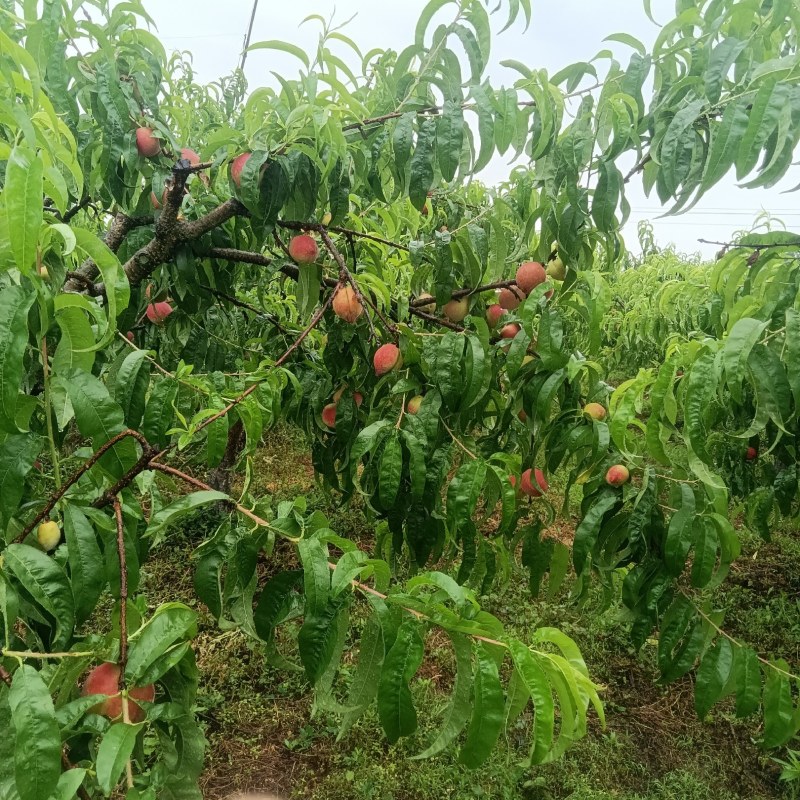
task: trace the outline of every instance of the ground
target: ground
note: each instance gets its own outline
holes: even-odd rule
[[[270,790],[286,798],[317,800],[443,800],[451,798],[496,798],[500,800],[769,800],[793,796],[779,779],[779,767],[753,743],[759,734],[754,720],[738,721],[725,705],[713,709],[707,721],[696,719],[691,677],[665,687],[658,685],[653,646],[636,653],[628,643],[625,620],[616,609],[604,611],[592,603],[579,609],[570,601],[567,584],[553,601],[531,600],[523,576],[483,600],[485,605],[520,636],[538,625],[557,625],[579,643],[593,678],[602,685],[608,725],[604,731],[594,718],[588,735],[556,763],[528,769],[520,765],[527,751],[527,720],[523,718],[482,769],[468,773],[449,752],[424,762],[409,760],[426,745],[447,703],[452,682],[452,663],[446,637],[431,633],[426,643],[426,660],[414,686],[416,705],[436,712],[424,715],[419,733],[391,748],[382,736],[374,713],[367,714],[342,742],[336,742],[337,720],[321,711],[313,716],[312,698],[302,673],[268,666],[262,646],[236,631],[221,631],[201,605],[202,631],[196,644],[201,675],[200,716],[209,744],[202,784],[205,797],[215,800],[246,790]],[[794,531],[778,531],[770,544],[745,534],[745,554],[733,567],[731,578],[715,599],[717,606],[727,608],[726,629],[754,644],[762,654],[783,656],[795,664],[800,656],[800,539]],[[272,433],[256,456],[254,473],[260,489],[283,500],[307,493],[331,517],[334,529],[366,546],[371,533],[358,507],[339,508],[316,487],[306,447],[298,434],[284,428]],[[176,598],[197,605],[186,564],[197,538],[192,520],[171,535],[148,565],[144,583],[151,602]],[[570,538],[562,524],[557,537]],[[283,653],[297,661],[289,645]]]

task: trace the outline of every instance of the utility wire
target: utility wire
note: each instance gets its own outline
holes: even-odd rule
[[[248,49],[250,42],[253,26],[258,4],[258,0],[254,0],[253,6],[247,32],[244,38],[244,40],[240,63],[239,67],[240,71],[243,71],[245,64]]]

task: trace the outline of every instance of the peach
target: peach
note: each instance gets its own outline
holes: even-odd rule
[[[311,264],[318,258],[319,252],[319,248],[314,238],[307,234],[302,234],[292,238],[289,243],[288,248],[289,255],[296,263],[304,265]]]
[[[541,263],[537,262],[525,262],[521,264],[516,273],[516,282],[519,289],[528,294],[535,288],[546,280],[547,276],[545,269]]]
[[[55,549],[58,545],[61,539],[61,532],[57,523],[50,520],[46,520],[39,525],[37,529],[37,539],[39,543],[45,551],[49,552]]]
[[[498,298],[498,302],[501,308],[505,310],[515,310],[520,304],[522,298],[518,293],[511,289],[505,288],[499,292]]]
[[[244,166],[251,156],[251,152],[245,152],[234,158],[231,164],[230,172],[233,182],[237,187],[241,187],[241,174]]]
[[[506,325],[501,329],[500,334],[501,338],[506,339],[512,339],[520,332],[521,328],[519,324],[515,323],[511,323]]]
[[[755,460],[758,455],[758,450],[754,447],[751,446],[747,448],[746,455],[746,459],[749,461]]]
[[[487,322],[490,328],[495,328],[505,313],[503,307],[498,304],[493,304],[488,307],[486,314]]]
[[[467,296],[457,300],[453,299],[443,306],[442,312],[446,318],[455,323],[459,323],[466,317],[469,312],[469,302]]]
[[[606,409],[601,404],[594,402],[590,402],[584,407],[584,411],[592,420],[601,421],[606,417],[607,413]]]
[[[149,321],[154,324],[159,325],[163,324],[167,318],[173,311],[173,310],[170,304],[166,302],[156,302],[148,305],[146,311],[146,316]]]
[[[400,367],[402,363],[402,357],[399,349],[396,344],[388,343],[378,348],[373,357],[373,362],[376,376],[382,376]]]
[[[351,286],[341,286],[334,297],[332,305],[334,313],[341,319],[350,324],[355,323],[364,311],[363,307],[359,301],[354,290]]]
[[[107,699],[92,707],[91,712],[113,719],[121,717],[123,712],[122,699],[120,692],[120,669],[118,665],[111,663],[104,663],[91,670],[82,688],[82,696],[98,694],[107,695]],[[143,687],[131,688],[128,693],[131,699],[153,702],[155,698],[155,688],[153,683]],[[141,722],[145,717],[144,710],[134,702],[128,702],[129,719],[133,723]]]
[[[620,486],[627,482],[630,476],[629,470],[624,465],[616,464],[609,469],[606,474],[606,482],[610,485],[616,487]]]
[[[413,397],[408,401],[406,409],[407,413],[411,415],[416,415],[420,408],[424,398],[420,395],[418,395]]]
[[[549,490],[549,485],[545,478],[543,472],[537,468],[533,470],[528,469],[523,472],[521,477],[520,488],[523,493],[531,497],[540,497]],[[532,472],[536,485],[531,481]]]
[[[153,130],[149,127],[138,127],[135,132],[136,146],[140,156],[148,158],[153,158],[159,155],[161,151],[161,143],[159,139],[155,137]]]
[[[435,312],[436,308],[436,305],[434,296],[428,293],[424,293],[419,296],[418,300],[426,300],[431,301],[423,305],[416,305],[415,307],[420,311],[431,314]]]
[[[322,422],[329,428],[335,428],[336,409],[337,407],[335,403],[330,403],[324,407],[321,413]]]
[[[180,155],[181,159],[188,161],[193,167],[201,163],[200,156],[193,149],[189,148],[182,148],[180,151]]]

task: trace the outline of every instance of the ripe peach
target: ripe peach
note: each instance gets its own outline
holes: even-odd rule
[[[163,324],[168,316],[174,311],[168,302],[156,302],[148,305],[146,311],[146,316],[149,321],[154,324],[159,325]]]
[[[511,289],[505,288],[499,292],[498,298],[498,302],[501,308],[505,310],[515,310],[520,304],[522,298],[520,294]]]
[[[445,304],[442,310],[444,316],[452,322],[457,323],[462,322],[469,312],[469,302],[467,296],[457,300],[454,299]]]
[[[490,328],[495,328],[504,314],[505,314],[505,310],[498,304],[493,304],[488,307],[486,314],[487,322]]]
[[[307,234],[301,234],[292,238],[289,243],[288,248],[289,255],[296,263],[304,265],[311,264],[318,258],[319,252],[319,248],[315,239],[311,236]]]
[[[547,277],[545,269],[541,263],[537,262],[525,262],[521,264],[516,273],[516,282],[519,289],[528,294],[537,286],[544,282]]]
[[[408,401],[406,409],[407,413],[411,415],[416,415],[420,408],[424,398],[420,395],[418,395],[413,397]]]
[[[524,409],[520,409],[517,414],[518,419],[524,424],[527,420],[527,415]]]
[[[337,407],[335,403],[331,403],[324,407],[321,413],[322,422],[329,428],[335,428],[336,409]]]
[[[98,694],[107,695],[107,699],[92,707],[91,712],[113,719],[121,717],[123,712],[122,699],[120,692],[120,669],[118,665],[111,663],[104,663],[91,670],[82,688],[82,696]],[[155,688],[153,684],[142,687],[131,688],[128,693],[131,699],[153,702],[155,698]],[[129,701],[128,706],[129,717],[132,723],[141,722],[145,717],[145,711],[134,702]]]
[[[545,478],[543,472],[537,468],[533,470],[528,469],[523,472],[521,478],[520,488],[523,493],[531,497],[540,497],[549,490],[549,485]],[[536,484],[535,486],[531,479],[532,472]]]
[[[373,357],[373,362],[376,376],[381,376],[390,372],[400,367],[402,363],[402,357],[399,349],[395,344],[387,343],[378,348]]]
[[[630,476],[629,470],[624,465],[616,464],[609,469],[606,474],[606,482],[610,485],[616,487],[620,486],[627,482]]]
[[[332,305],[334,313],[344,321],[352,324],[361,316],[364,310],[357,297],[354,290],[351,286],[341,286],[334,297]]]
[[[201,161],[200,156],[193,149],[189,148],[182,148],[180,151],[180,155],[181,159],[187,160],[193,167],[202,162]]]
[[[356,391],[353,394],[353,398],[355,403],[357,407],[361,407],[361,406],[363,402],[363,396],[360,392]]]
[[[584,408],[584,413],[594,420],[601,421],[606,417],[607,411],[601,404],[594,402],[586,404]]]
[[[134,334],[132,331],[128,331],[125,335],[129,342],[134,342]]]
[[[500,332],[501,338],[506,339],[512,339],[520,332],[521,328],[519,324],[515,323],[509,323],[502,328]]]
[[[161,143],[159,139],[155,137],[153,130],[149,127],[138,127],[135,132],[136,146],[140,156],[148,158],[153,158],[159,155],[161,151]]]
[[[237,187],[241,187],[241,174],[244,166],[251,156],[251,152],[246,152],[239,155],[232,161],[230,171],[233,182]]]
[[[746,459],[749,461],[755,460],[758,455],[758,450],[754,447],[751,446],[747,448],[746,455]]]

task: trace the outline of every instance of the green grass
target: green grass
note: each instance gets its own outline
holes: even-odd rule
[[[623,616],[615,608],[602,612],[594,590],[587,605],[578,609],[568,598],[569,582],[552,601],[531,599],[524,576],[515,573],[509,585],[484,598],[483,603],[523,639],[538,625],[557,625],[580,645],[594,680],[602,684],[608,725],[605,731],[593,717],[588,735],[556,763],[530,768],[523,765],[529,745],[530,718],[523,716],[481,769],[468,773],[452,751],[422,762],[410,760],[436,735],[453,681],[453,663],[446,636],[431,632],[426,643],[426,659],[412,688],[420,715],[420,731],[392,748],[383,737],[374,712],[370,710],[343,741],[336,742],[337,720],[332,714],[313,714],[313,700],[303,673],[270,667],[263,647],[237,631],[221,631],[205,612],[196,646],[201,674],[200,715],[209,743],[203,786],[205,798],[224,798],[237,791],[260,789],[307,800],[444,800],[449,797],[542,800],[789,800],[791,791],[778,781],[779,768],[755,746],[755,722],[736,720],[726,705],[714,708],[705,722],[694,714],[691,678],[664,687],[657,685],[654,646],[633,652]],[[769,545],[745,534],[745,553],[713,600],[727,611],[725,629],[755,645],[760,652],[797,661],[800,643],[797,600],[800,569],[800,543],[788,526]],[[316,487],[302,439],[290,430],[279,430],[256,456],[257,492],[270,492],[278,501],[303,493],[331,518],[334,529],[368,547],[373,533],[358,506],[342,507]],[[150,600],[179,599],[194,603],[187,558],[206,523],[196,518],[171,537],[147,567],[145,585]],[[337,688],[344,689],[353,665],[346,657]],[[287,635],[279,645],[288,659],[298,660]]]

